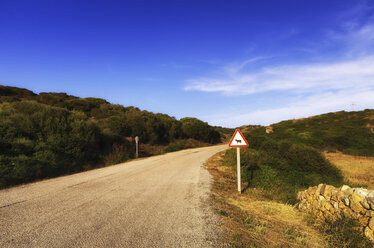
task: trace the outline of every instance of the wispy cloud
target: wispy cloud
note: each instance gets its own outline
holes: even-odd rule
[[[356,110],[360,110],[368,108],[374,108],[374,103],[373,99],[374,93],[374,89],[361,89],[353,91],[347,91],[329,92],[322,94],[311,95],[302,99],[294,101],[290,104],[283,106],[274,106],[273,108],[261,109],[251,112],[247,112],[243,109],[238,108],[236,111],[229,113],[207,116],[206,119],[209,119],[209,124],[231,127],[236,127],[241,125],[256,124],[268,125],[274,123],[284,120],[302,118],[329,112],[333,112],[339,110],[344,110],[349,111]]]
[[[271,91],[292,91],[296,93],[318,92],[322,91],[331,90],[350,89],[350,88],[374,86],[374,56],[367,56],[348,61],[331,63],[324,63],[301,65],[288,65],[263,68],[261,71],[252,73],[242,72],[242,63],[235,68],[231,68],[223,77],[211,77],[190,79],[184,89],[187,90],[195,90],[209,92],[219,92],[229,96],[236,95],[245,95]]]
[[[320,56],[319,62],[307,63],[279,63],[275,65],[271,64],[271,57],[256,57],[240,62],[227,64],[209,75],[210,76],[192,78],[187,80],[183,90],[190,91],[215,92],[227,97],[254,95],[266,93],[274,97],[283,92],[297,100],[286,100],[282,106],[278,106],[271,109],[267,108],[248,113],[245,109],[240,109],[232,116],[218,115],[209,117],[212,124],[231,126],[253,123],[262,124],[268,124],[282,120],[287,119],[304,117],[325,112],[335,111],[344,109],[349,110],[349,106],[353,101],[360,108],[374,108],[374,16],[367,13],[369,7],[361,4],[354,11],[345,14],[356,17],[343,22],[341,30],[327,32],[325,40],[320,42],[341,47],[335,59],[330,55]],[[262,67],[258,68],[252,67],[252,63],[257,63],[261,61]]]

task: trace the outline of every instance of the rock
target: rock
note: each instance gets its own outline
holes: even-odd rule
[[[356,194],[353,194],[349,196],[350,202],[350,207],[354,212],[359,213],[365,213],[365,209],[363,207],[360,202],[364,199],[364,198]]]
[[[343,198],[342,197],[350,195],[349,194],[349,193],[345,191],[338,191],[338,193],[336,195],[336,200],[339,201]],[[332,197],[333,200],[335,197]]]
[[[360,195],[361,196],[365,197],[368,196],[368,190],[363,188],[357,188],[353,189],[353,191],[354,192]]]
[[[350,201],[348,196],[343,196],[341,199],[341,200],[344,204],[345,206],[349,207],[350,205]]]
[[[368,227],[373,231],[374,231],[374,218],[373,217],[369,219]]]
[[[325,202],[326,204],[324,206],[325,209],[330,212],[332,208],[333,209],[334,208],[333,205],[329,204],[331,203],[327,201]]]
[[[357,194],[351,194],[350,197],[352,200],[353,201],[356,203],[361,204],[359,203],[365,199],[366,198],[362,196]]]
[[[335,189],[333,189],[332,188],[331,193],[330,199],[334,199],[333,200],[337,201],[337,200],[336,196],[339,191]]]
[[[341,191],[351,190],[351,188],[349,186],[345,185],[344,184],[341,188]]]
[[[372,241],[374,241],[374,234],[372,230],[367,227],[365,227],[364,232],[365,236],[371,240]]]
[[[358,219],[360,224],[365,227],[368,225],[369,221],[370,218],[368,217],[361,217]]]
[[[367,198],[364,199],[360,201],[360,202],[363,207],[368,210],[370,210],[371,207],[367,200]]]
[[[320,186],[320,192],[319,190],[320,195],[324,195],[325,190],[326,188],[326,184],[322,184],[321,188]]]
[[[323,221],[327,218],[338,218],[343,213],[347,216],[358,220],[362,228],[364,228],[366,236],[374,241],[374,190],[369,190],[361,188],[350,188],[349,186],[345,185],[338,189],[332,186],[324,184],[320,184],[317,186],[311,187],[304,191],[298,193],[298,198],[300,201],[298,208],[302,210],[310,213],[316,217],[319,221]]]
[[[322,188],[324,184],[319,184],[317,187],[316,191],[315,192],[316,197],[317,196],[320,195],[321,189]]]
[[[330,202],[331,204],[334,208],[334,209],[338,209],[339,207],[338,203],[336,201],[332,201]]]
[[[331,200],[338,201],[339,201],[338,192],[334,194],[332,194],[331,199]]]
[[[345,215],[350,216],[351,216],[355,213],[349,208],[343,208],[342,211],[343,211]]]
[[[370,210],[369,210],[365,212],[364,216],[369,217],[374,217],[374,211]]]
[[[333,194],[333,192],[338,192],[335,189],[335,187],[329,185],[325,185],[324,189],[323,187],[321,190],[321,193],[326,199],[330,200]],[[322,190],[323,189],[323,192]]]
[[[373,210],[374,210],[374,197],[366,197],[366,199],[369,205],[370,205],[370,209]]]

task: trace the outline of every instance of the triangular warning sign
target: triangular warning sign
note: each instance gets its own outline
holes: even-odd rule
[[[230,144],[229,142],[229,147],[247,147],[249,146],[248,143],[238,128],[235,132],[231,139]]]

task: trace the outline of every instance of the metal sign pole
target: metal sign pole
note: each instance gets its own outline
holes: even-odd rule
[[[237,147],[237,170],[238,186],[238,190],[240,194],[241,192],[241,179],[240,164],[240,147]]]

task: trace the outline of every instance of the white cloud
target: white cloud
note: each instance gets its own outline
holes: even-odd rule
[[[358,18],[350,22],[345,22],[343,31],[328,33],[326,40],[332,47],[335,45],[340,47],[340,53],[336,54],[336,58],[320,56],[320,62],[297,64],[269,65],[264,57],[256,57],[240,63],[229,64],[220,68],[219,72],[212,73],[206,77],[198,77],[187,80],[184,90],[191,91],[213,92],[222,94],[227,97],[238,96],[248,96],[267,95],[270,103],[276,98],[279,105],[271,108],[258,105],[258,110],[250,112],[239,107],[235,108],[235,113],[229,114],[221,114],[206,117],[210,124],[217,125],[235,127],[246,124],[269,124],[288,119],[306,117],[318,114],[342,110],[352,110],[351,103],[356,103],[356,109],[374,108],[374,17],[369,15],[364,22]],[[277,92],[292,98],[284,99],[278,98]],[[255,62],[263,67],[256,69],[251,65]],[[355,12],[363,13],[363,8],[358,8]]]
[[[318,44],[329,43],[330,48],[339,47],[341,51],[334,55],[338,58],[334,61],[330,53],[325,60],[321,59],[319,63],[299,64],[286,64],[274,66],[268,64],[257,70],[252,70],[250,65],[261,60],[266,60],[270,58],[260,56],[246,60],[242,62],[232,63],[221,67],[218,73],[213,73],[209,76],[205,77],[198,77],[187,80],[184,89],[189,91],[193,90],[207,92],[218,92],[228,96],[237,95],[245,95],[273,91],[286,91],[295,93],[346,89],[360,87],[374,86],[374,17],[372,10],[374,10],[374,6],[369,5],[367,1],[361,1],[354,7],[345,12],[338,18],[341,23],[341,29],[331,30],[326,35],[325,40],[319,40]],[[320,58],[323,58],[323,54],[320,54]]]
[[[222,77],[211,77],[190,79],[184,89],[187,90],[194,90],[208,92],[219,92],[225,95],[245,95],[270,91],[281,91],[306,92],[347,89],[361,87],[374,86],[374,56],[361,57],[361,58],[349,61],[332,63],[328,64],[326,63],[303,65],[289,65],[265,68],[258,72],[250,73],[240,71],[241,64],[237,70],[231,69],[229,73]]]
[[[295,100],[282,106],[275,106],[270,109],[264,109],[248,113],[246,110],[239,107],[235,113],[215,116],[208,116],[205,118],[210,123],[214,125],[233,127],[248,124],[261,124],[266,125],[288,119],[305,117],[323,113],[336,111],[345,109],[351,110],[350,105],[353,101],[359,109],[369,108],[374,108],[374,56],[364,56],[357,59],[342,62],[313,64],[305,65],[289,65],[265,68],[259,72],[253,73],[247,73],[239,70],[224,79],[216,78],[203,78],[190,80],[185,90],[197,90],[207,92],[218,92],[227,96],[250,95],[260,94],[266,92],[273,92],[273,97],[267,100],[271,102],[277,97],[276,92],[287,92],[287,94],[292,96]]]
[[[323,113],[334,112],[338,110],[354,111],[370,108],[374,108],[374,89],[368,89],[362,88],[362,89],[350,91],[344,90],[336,92],[330,92],[318,95],[313,95],[280,107],[274,106],[275,108],[259,110],[248,113],[246,113],[245,109],[238,109],[234,112],[230,113],[213,116],[207,116],[206,118],[210,124],[215,125],[231,127],[237,127],[242,125],[255,124],[267,125],[284,120],[298,118],[302,118],[320,114]]]
[[[305,56],[318,56],[320,62],[306,63],[278,63],[281,58],[277,57],[278,64],[274,65],[269,58],[260,56],[246,60],[242,62],[230,63],[219,67],[213,72],[204,77],[197,77],[187,80],[184,89],[188,91],[197,91],[213,93],[218,93],[228,98],[235,96],[237,105],[239,99],[243,99],[243,103],[254,97],[258,99],[267,99],[267,103],[262,105],[258,100],[257,110],[253,110],[253,104],[250,111],[244,104],[232,106],[230,110],[225,112],[203,118],[213,125],[218,125],[232,127],[248,124],[261,124],[266,125],[288,119],[307,117],[318,114],[343,110],[352,110],[351,104],[355,103],[355,110],[374,108],[374,17],[373,12],[374,6],[369,6],[368,2],[364,1],[342,14],[337,21],[342,25],[338,29],[327,31],[324,39],[310,43],[306,47],[297,49],[304,52]]]

